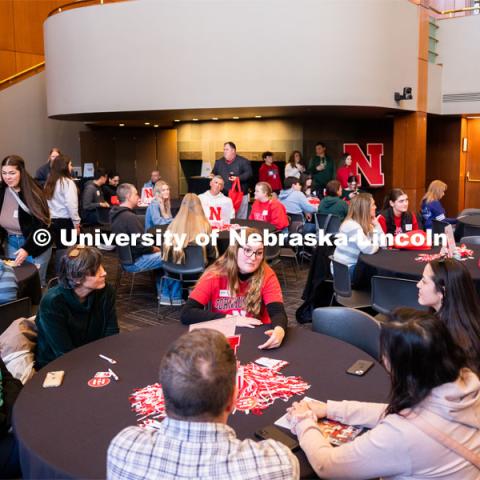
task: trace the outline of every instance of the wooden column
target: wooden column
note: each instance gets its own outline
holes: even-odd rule
[[[394,121],[393,156],[393,168],[392,187],[404,188],[410,199],[410,209],[417,212],[419,208],[421,199],[424,195],[425,189],[426,145],[428,71],[429,11],[419,4],[419,38],[417,91],[413,93],[416,100],[416,111],[397,116]]]

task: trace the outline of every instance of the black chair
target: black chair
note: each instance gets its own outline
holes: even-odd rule
[[[107,208],[97,207],[96,209],[97,217],[99,222],[100,228],[103,231],[110,232],[111,230],[110,213],[111,208]]]
[[[476,236],[468,236],[463,237],[460,239],[460,243],[464,243],[468,245],[480,245],[480,235]]]
[[[312,317],[312,331],[333,337],[353,345],[362,350],[377,360],[379,360],[379,353],[380,323],[366,313],[355,309],[340,307],[322,307],[314,310]]]
[[[281,257],[280,258],[281,252],[281,247],[278,244],[274,245],[270,245],[265,247],[264,252],[265,259],[270,266],[273,267],[280,264],[282,276],[285,285],[287,285],[285,273]]]
[[[165,279],[172,279],[180,281],[182,284],[182,290],[188,289],[188,285],[194,285],[205,269],[206,264],[203,251],[203,247],[196,245],[188,245],[185,250],[185,262],[181,264],[174,263],[169,261],[164,261],[162,266],[164,273],[162,277],[160,286],[162,287]],[[159,311],[160,304],[158,304],[157,315]]]
[[[58,285],[59,283],[59,277],[57,276],[50,279],[47,284],[47,290],[48,290]]]
[[[17,319],[21,317],[31,317],[31,300],[28,296],[20,299],[0,305],[0,335]]]
[[[445,227],[450,224],[447,222],[442,221],[434,219],[432,221],[432,232],[434,235],[437,234],[444,234],[445,232]]]
[[[325,231],[327,230],[332,215],[330,214],[315,213],[314,216],[317,231],[321,229]]]
[[[333,265],[333,284],[335,300],[342,306],[352,308],[366,308],[371,306],[371,297],[369,292],[352,289],[350,276],[348,266],[337,261],[333,257],[330,257]]]
[[[298,272],[299,266],[297,256],[299,253],[299,246],[290,246],[286,247],[280,247],[280,257],[282,260],[286,259],[290,260],[294,270],[296,281],[298,281]],[[299,214],[289,214],[289,224],[288,231],[289,235],[294,234],[301,233],[303,229],[303,224],[304,222],[303,215]]]
[[[421,310],[428,310],[428,307],[422,306],[418,303],[418,296],[417,281],[393,277],[379,276],[373,276],[371,280],[372,291],[371,295],[372,303],[372,308],[379,313],[386,315],[398,307],[409,307]]]
[[[124,269],[124,265],[130,265],[134,263],[130,246],[117,246],[116,249],[119,260],[119,264],[117,267],[117,272],[115,285],[115,289],[118,290],[120,286],[123,275],[127,274],[131,275],[131,282],[129,296],[132,296],[134,285],[136,272],[129,272]]]
[[[329,234],[335,234],[339,233],[340,227],[342,220],[339,216],[331,214],[326,229],[326,233]]]
[[[480,236],[480,227],[464,224],[464,228],[463,235],[464,237],[479,236]]]

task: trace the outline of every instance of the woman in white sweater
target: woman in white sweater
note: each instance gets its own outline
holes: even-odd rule
[[[379,238],[375,239],[375,234],[380,235],[383,233],[382,229],[375,216],[376,208],[375,202],[372,196],[367,193],[361,193],[354,197],[350,202],[347,215],[340,227],[340,234],[343,234],[344,241],[337,243],[333,258],[337,261],[348,266],[350,274],[350,278],[353,278],[354,272],[360,253],[371,254],[376,253],[379,248]]]
[[[285,167],[285,178],[294,177],[300,179],[304,173],[306,169],[302,158],[301,151],[295,150],[291,154],[287,163]]]
[[[480,381],[476,374],[468,369],[464,352],[453,340],[445,324],[431,313],[402,308],[395,311],[389,322],[382,325],[380,340],[383,363],[391,378],[391,391],[388,405],[353,401],[309,401],[295,402],[289,410],[289,418],[292,430],[296,433],[312,467],[321,478],[363,479],[376,478],[403,480],[411,479],[474,480],[479,478],[479,463],[476,468],[464,455],[475,454],[478,462],[480,455]],[[323,416],[350,425],[361,425],[372,429],[350,442],[333,449],[318,428],[317,419]],[[456,444],[447,446],[444,442],[445,437]],[[467,453],[458,451],[458,447],[467,449]]]
[[[71,231],[75,229],[79,234],[80,230],[80,217],[78,211],[78,193],[77,188],[74,182],[71,178],[72,165],[70,159],[63,155],[58,155],[51,164],[51,170],[44,187],[44,192],[47,199],[52,221],[51,228],[52,237],[57,247],[57,258],[63,254],[68,245],[64,245],[61,240],[61,232],[63,229],[70,239]]]

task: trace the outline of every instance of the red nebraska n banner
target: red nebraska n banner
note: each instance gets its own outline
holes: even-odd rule
[[[367,144],[367,154],[369,159],[365,156],[359,145],[356,143],[344,143],[344,152],[350,154],[352,158],[352,166],[360,180],[358,185],[361,185],[361,176],[357,174],[361,172],[365,178],[370,187],[379,187],[384,186],[384,175],[382,171],[383,144],[379,143],[371,143]]]

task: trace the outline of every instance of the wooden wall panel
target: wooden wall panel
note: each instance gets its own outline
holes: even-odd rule
[[[157,163],[162,177],[170,186],[172,198],[177,198],[179,193],[179,165],[177,147],[177,130],[173,129],[166,130],[157,130]]]
[[[432,116],[428,117],[427,135],[426,188],[432,180],[439,179],[446,183],[448,187],[446,194],[442,202],[449,216],[455,216],[463,207],[459,203],[459,197],[464,197],[460,192],[463,188],[459,178],[460,170],[461,119],[457,117]]]
[[[131,161],[135,160],[136,168],[136,183],[141,187],[150,177],[151,171],[157,167],[156,140],[156,135],[154,131],[149,129],[143,129],[136,132],[136,149],[135,158]]]
[[[44,60],[44,56],[42,55],[33,54],[20,52],[15,52],[16,66],[16,71],[19,72],[39,63]]]
[[[9,50],[13,51],[15,48],[14,33],[13,10],[13,0],[0,0],[0,50]]]
[[[133,183],[139,188],[139,194],[141,194],[141,188],[144,184],[138,185],[136,179],[135,167],[136,163],[135,161],[136,149],[136,139],[135,135],[127,132],[115,136],[115,163],[116,167],[115,170],[119,175],[121,183]]]
[[[0,51],[0,79],[6,78],[16,73],[15,52],[11,51]]]

